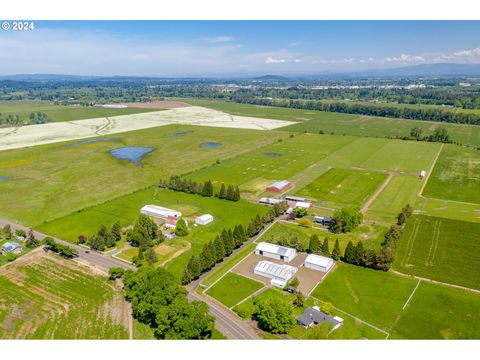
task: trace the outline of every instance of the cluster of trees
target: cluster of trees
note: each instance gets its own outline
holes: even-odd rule
[[[254,303],[255,309],[253,314],[253,318],[258,321],[259,328],[274,334],[286,334],[294,327],[296,322],[293,313],[293,308],[287,300],[281,300],[273,298],[266,298],[264,299],[255,299]]]
[[[380,251],[375,251],[371,249],[364,249],[362,241],[360,241],[355,245],[350,241],[347,245],[342,260],[345,262],[356,265],[385,271],[389,270],[394,259],[395,251],[403,232],[403,226],[412,213],[412,208],[408,203],[402,210],[397,219],[397,224],[391,226],[384,236]]]
[[[156,269],[148,267],[135,272],[126,270],[123,280],[125,296],[131,301],[133,316],[139,321],[151,327],[157,339],[211,339],[214,328],[214,318],[209,313],[208,307],[205,303],[198,301],[189,302],[187,298],[187,292],[177,281],[172,274],[161,268]]]
[[[344,208],[335,211],[332,217],[332,222],[329,228],[331,232],[338,233],[345,233],[353,231],[356,227],[362,223],[363,219],[363,215],[359,209],[352,207]]]
[[[330,252],[329,247],[329,241],[328,237],[325,237],[323,242],[323,244],[315,233],[310,238],[309,243],[308,252],[313,254],[317,254],[329,257],[331,257],[335,260],[339,260],[341,255],[340,247],[338,238],[336,240],[332,252]]]
[[[141,266],[146,259],[148,264],[152,264],[158,261],[157,253],[154,250],[154,246],[159,244],[165,241],[165,237],[161,230],[151,218],[143,214],[141,214],[134,224],[132,228],[126,231],[126,240],[134,247],[138,247],[138,255],[132,260],[137,266]]]
[[[434,132],[430,135],[424,135],[423,129],[419,127],[413,127],[410,131],[410,137],[406,139],[412,138],[418,141],[438,142],[445,143],[453,143],[446,129],[441,127],[435,128]]]
[[[206,197],[218,197],[219,199],[223,199],[232,201],[236,201],[240,200],[240,191],[238,186],[226,185],[222,183],[222,184],[218,193],[215,193],[212,182],[210,180],[206,181],[202,184],[197,182],[190,179],[183,179],[178,176],[173,176],[168,180],[160,180],[159,187],[168,189],[192,194],[197,194]]]
[[[26,237],[25,244],[26,247],[32,249],[37,247],[40,245],[40,241],[37,239],[35,237],[32,229],[29,229],[28,233]]]
[[[231,99],[237,102],[260,105],[322,111],[355,114],[371,116],[400,118],[410,120],[419,120],[430,121],[465,124],[480,125],[480,114],[472,112],[458,111],[449,108],[419,107],[412,107],[393,104],[364,103],[354,102],[337,101],[333,102],[329,101],[317,101],[311,100],[267,98],[245,97]]]
[[[240,224],[231,229],[223,229],[221,234],[204,246],[199,256],[193,255],[190,259],[184,271],[181,283],[185,285],[196,279],[203,273],[210,270],[216,264],[222,261],[231,254],[233,250],[241,246],[250,238],[258,234],[263,229],[266,224],[270,223],[277,217],[285,212],[287,208],[286,202],[281,202],[272,206],[263,216],[257,215],[250,223],[247,228]]]
[[[109,230],[105,225],[101,225],[97,233],[97,234],[91,236],[87,239],[83,234],[78,237],[78,243],[81,244],[88,243],[88,244],[92,250],[103,251],[107,248],[111,248],[115,246],[117,242],[121,240],[121,226],[118,221],[113,224]]]
[[[18,126],[38,124],[42,124],[48,122],[48,118],[45,113],[37,112],[32,112],[28,118],[22,118],[18,115],[9,114],[6,116],[4,118],[0,112],[0,125],[13,126]]]
[[[78,256],[78,251],[75,249],[58,243],[54,241],[54,239],[50,237],[46,237],[44,240],[45,245],[47,246],[49,250],[57,253],[67,258],[70,258]]]

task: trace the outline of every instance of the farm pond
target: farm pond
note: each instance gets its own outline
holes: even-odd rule
[[[141,165],[141,161],[143,156],[155,150],[154,148],[150,147],[132,146],[127,147],[123,147],[114,149],[109,151],[110,154],[116,158],[122,160],[128,160],[132,162],[137,165]]]

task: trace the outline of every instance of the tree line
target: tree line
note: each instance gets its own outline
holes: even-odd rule
[[[212,182],[210,180],[200,183],[190,179],[183,179],[178,176],[172,176],[167,180],[161,179],[159,185],[160,188],[166,188],[171,190],[193,194],[197,194],[206,197],[219,197],[217,198],[233,201],[240,201],[240,191],[238,186],[228,185],[222,184],[219,191],[215,194]]]
[[[44,240],[45,245],[46,245],[49,250],[57,253],[67,258],[72,258],[78,256],[78,251],[75,249],[65,245],[63,245],[54,241],[54,239],[50,237],[46,237]]]
[[[201,274],[208,271],[225,258],[231,255],[234,249],[241,247],[248,239],[253,237],[259,233],[265,226],[273,221],[277,217],[285,212],[287,208],[286,202],[281,202],[272,206],[264,215],[258,215],[252,219],[246,228],[241,224],[236,225],[233,229],[224,229],[215,239],[204,245],[202,252],[198,255],[193,255],[190,259],[185,268],[181,284],[185,285],[199,278]]]
[[[15,126],[31,125],[47,123],[49,120],[48,116],[44,113],[40,112],[31,112],[28,118],[22,118],[18,115],[9,114],[4,118],[0,112],[0,125]]]

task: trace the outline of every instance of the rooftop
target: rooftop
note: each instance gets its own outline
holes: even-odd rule
[[[6,242],[2,247],[3,250],[8,253],[13,251],[18,248],[21,248],[21,245],[15,242]]]
[[[290,183],[289,181],[285,180],[280,180],[282,181],[278,181],[270,185],[270,187],[282,188],[289,185]]]
[[[296,253],[296,250],[292,248],[280,246],[278,245],[265,242],[262,242],[257,245],[256,250],[275,254],[283,256],[288,256],[288,257]]]
[[[318,255],[312,254],[310,254],[306,257],[305,262],[324,267],[327,267],[334,261],[330,258]]]
[[[296,318],[298,323],[306,327],[315,324],[320,324],[324,322],[330,322],[335,327],[343,323],[343,319],[336,316],[335,317],[321,312],[318,308],[314,307],[313,308],[309,307],[302,314]]]
[[[277,264],[272,262],[266,261],[261,261],[255,266],[255,271],[259,271],[271,276],[272,276],[286,280],[289,280],[297,272],[297,268],[289,265],[283,264]]]

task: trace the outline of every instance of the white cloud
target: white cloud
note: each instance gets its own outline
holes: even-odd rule
[[[285,59],[269,57],[267,57],[265,61],[266,64],[272,64],[285,63],[286,61]]]
[[[231,42],[235,39],[234,38],[229,36],[215,36],[217,37],[212,37],[204,39],[208,42],[213,43],[215,43],[214,44]]]
[[[411,63],[417,63],[424,62],[427,60],[422,56],[417,55],[401,54],[400,56],[396,57],[386,57],[384,60],[388,62]]]

